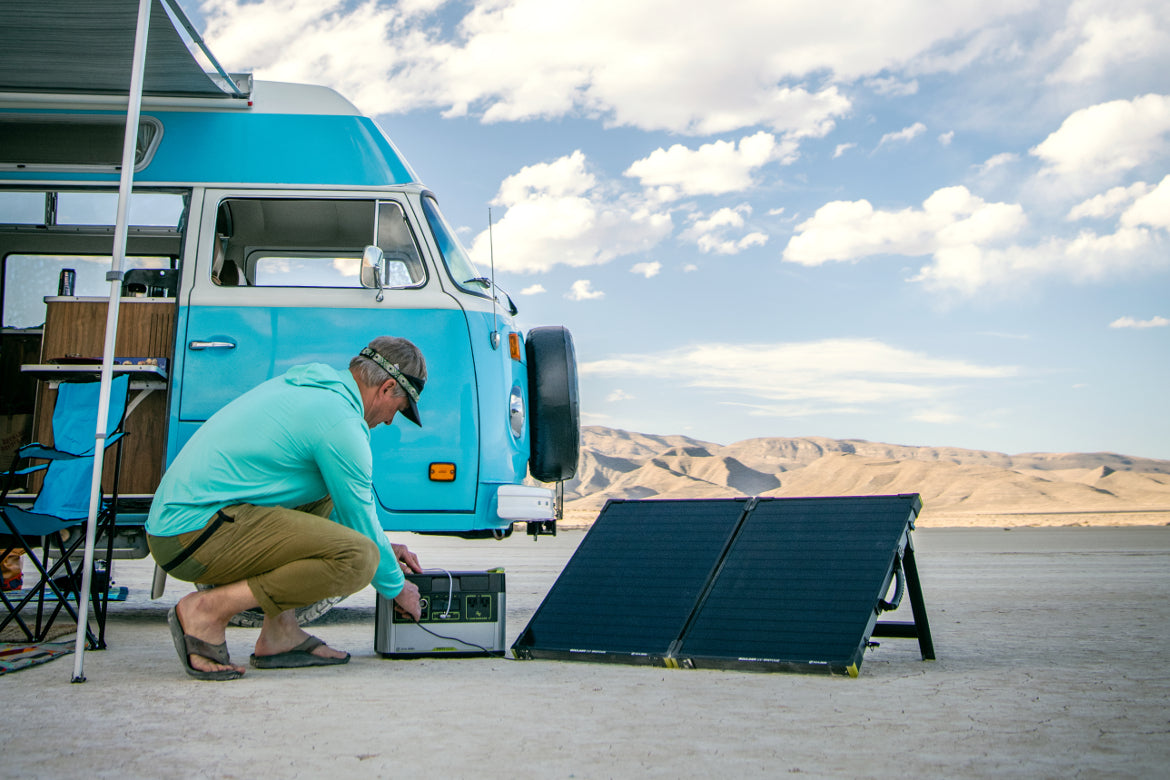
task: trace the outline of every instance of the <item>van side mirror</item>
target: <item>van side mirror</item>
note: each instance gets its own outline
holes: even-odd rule
[[[364,248],[361,264],[361,283],[363,287],[382,290],[385,273],[384,263],[385,263],[383,250],[376,246],[370,245]]]

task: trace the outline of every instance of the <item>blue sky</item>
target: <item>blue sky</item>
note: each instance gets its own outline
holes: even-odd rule
[[[783,0],[557,0],[369,0],[183,0],[182,5],[223,65],[265,79],[329,84],[381,122],[487,272],[489,206],[497,282],[515,298],[523,327],[564,323],[575,335],[584,423],[726,443],[759,436],[814,436],[1004,451],[1105,451],[1170,459],[1170,76],[1170,16],[1162,2],[1140,0],[808,3]]]

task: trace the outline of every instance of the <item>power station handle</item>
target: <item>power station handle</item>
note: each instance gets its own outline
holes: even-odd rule
[[[234,342],[224,341],[191,341],[188,346],[191,350],[220,349],[233,349],[237,346]]]

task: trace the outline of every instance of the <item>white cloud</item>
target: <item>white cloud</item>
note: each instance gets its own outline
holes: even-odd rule
[[[1170,319],[1159,316],[1155,316],[1148,320],[1141,321],[1129,316],[1124,316],[1110,323],[1109,328],[1116,328],[1143,329],[1149,328],[1170,326]]]
[[[979,168],[980,173],[985,174],[995,169],[1009,164],[1019,159],[1018,155],[1013,153],[1005,152],[993,156],[984,162]]]
[[[255,70],[257,78],[329,85],[369,111],[403,110],[411,99],[394,85],[381,80],[384,75],[407,65],[425,50],[417,34],[401,35],[413,13],[432,10],[418,3],[405,14],[394,8],[380,8],[377,3],[366,2],[347,9],[344,0],[321,0],[312,3],[301,0],[270,0],[260,3],[237,0],[206,0],[200,5],[207,23],[204,37],[215,56],[231,70]],[[363,67],[362,63],[381,62],[381,68]]]
[[[1115,216],[1137,198],[1147,193],[1153,188],[1145,182],[1138,182],[1126,187],[1120,186],[1112,188],[1106,192],[1086,200],[1072,208],[1066,218],[1071,221],[1086,218],[1106,218]]]
[[[846,143],[838,144],[835,148],[833,156],[834,159],[841,157],[844,153],[850,149],[855,148],[858,144],[850,142],[851,143]]]
[[[539,284],[535,284],[524,288],[520,292],[521,295],[529,296],[533,295],[542,294],[547,292],[543,285]]]
[[[912,414],[911,419],[921,422],[932,424],[950,424],[963,421],[965,416],[942,410],[924,410]]]
[[[738,238],[727,237],[729,232],[739,230],[746,226],[745,217],[753,213],[750,204],[742,204],[734,208],[721,208],[705,218],[699,214],[691,215],[691,225],[681,233],[680,238],[695,243],[702,252],[729,255],[736,254],[750,247],[765,245],[768,239],[767,235],[758,231],[754,231]]]
[[[747,190],[753,185],[752,174],[761,167],[775,161],[787,164],[795,159],[796,144],[790,141],[778,142],[773,134],[762,131],[742,138],[738,143],[718,141],[692,149],[678,143],[667,149],[659,148],[645,158],[635,161],[626,169],[624,176],[638,178],[643,186],[652,189],[660,200],[674,200],[685,196],[722,194]]]
[[[1050,236],[1030,245],[1010,244],[1022,231],[1028,220],[1019,204],[987,203],[961,186],[939,189],[924,202],[922,208],[893,211],[875,210],[868,201],[836,201],[822,206],[812,217],[799,225],[783,254],[783,260],[813,266],[833,261],[854,261],[867,256],[888,254],[931,257],[910,280],[934,289],[970,295],[987,288],[1014,284],[1046,276],[1059,276],[1079,282],[1091,282],[1143,270],[1161,269],[1170,264],[1165,231],[1170,230],[1170,175],[1154,189],[1136,198],[1120,217],[1115,232],[1103,234],[1087,229],[1072,237]]]
[[[853,106],[840,86],[865,78],[886,94],[911,92],[914,82],[899,72],[912,63],[918,75],[956,66],[956,46],[970,62],[989,49],[981,31],[1016,17],[1039,0],[989,0],[979,3],[908,2],[890,6],[858,3],[845,12],[830,4],[737,1],[734,5],[689,4],[682,13],[674,0],[559,0],[496,0],[466,5],[422,0],[386,4],[340,0],[206,0],[201,5],[210,47],[230,69],[255,69],[258,78],[324,83],[339,89],[369,113],[404,112],[419,108],[439,109],[449,116],[476,115],[489,122],[582,115],[644,129],[708,135],[761,126],[795,138],[824,136]]]
[[[1170,131],[1170,95],[1148,94],[1131,100],[1119,100],[1098,104],[1075,112],[1065,119],[1061,127],[1029,151],[1044,163],[1042,174],[1074,187],[1090,186],[1098,181],[1109,181],[1158,157],[1165,155],[1170,148],[1167,136]]]
[[[594,290],[590,280],[576,280],[571,286],[570,291],[563,296],[569,300],[576,301],[595,300],[604,297],[605,293],[601,291]]]
[[[549,163],[541,163],[526,167],[504,180],[493,203],[507,209],[492,229],[496,267],[501,270],[515,272],[542,272],[560,264],[578,267],[605,263],[617,257],[648,250],[672,232],[673,224],[669,213],[660,212],[631,196],[614,195],[612,185],[600,181],[588,171],[585,154],[577,151]],[[489,232],[484,231],[471,243],[471,255],[486,262],[489,252]]]
[[[361,265],[360,259],[350,258],[334,258],[331,264],[332,268],[343,277],[356,278],[360,276]]]
[[[1063,277],[1078,282],[1093,282],[1145,269],[1166,268],[1168,260],[1161,246],[1164,242],[1160,236],[1146,228],[1121,227],[1114,233],[1101,235],[1087,229],[1073,238],[1051,237],[1034,245],[1013,245],[1001,248],[990,248],[972,244],[942,248],[935,253],[930,263],[911,279],[933,289],[952,290],[969,296],[987,287],[1020,283],[1045,276]]]
[[[636,397],[619,388],[609,393],[606,398],[606,402],[617,402],[629,400],[634,400]]]
[[[1102,77],[1118,65],[1156,56],[1170,48],[1170,39],[1164,5],[1112,0],[1107,4],[1088,2],[1075,2],[1070,5],[1064,36],[1079,42],[1064,62],[1047,78],[1051,82],[1079,83]]]
[[[657,261],[645,262],[637,263],[630,268],[631,273],[640,274],[644,276],[648,279],[654,277],[660,272],[662,267],[661,263]]]
[[[1170,230],[1170,175],[1167,175],[1152,191],[1139,195],[1131,207],[1122,214],[1120,221],[1122,226],[1127,227],[1148,226],[1165,230]]]
[[[797,231],[784,250],[783,259],[805,265],[818,265],[832,261],[850,261],[876,254],[926,255],[950,248],[985,244],[1001,241],[1019,232],[1026,222],[1023,210],[1018,204],[988,203],[961,186],[939,189],[923,202],[923,208],[888,211],[875,210],[867,200],[831,202],[819,208],[813,216],[797,226]]]
[[[955,134],[954,131],[949,131],[938,136],[938,141],[943,147],[948,146],[952,143]]]
[[[916,123],[901,130],[889,133],[883,135],[878,146],[882,146],[888,143],[904,143],[912,140],[927,130],[926,126],[920,122]]]
[[[1010,366],[984,366],[960,360],[934,357],[888,345],[872,339],[831,339],[822,341],[772,344],[740,344],[722,343],[700,344],[654,354],[621,355],[580,365],[582,375],[623,376],[649,376],[720,393],[727,403],[742,403],[737,399],[747,396],[745,404],[756,414],[791,414],[829,411],[858,412],[893,403],[916,405],[945,397],[957,383],[1013,377],[1019,370]],[[705,366],[718,370],[695,370]]]
[[[918,92],[919,86],[916,79],[905,80],[889,77],[870,78],[866,83],[876,94],[888,97],[898,97],[914,95]]]

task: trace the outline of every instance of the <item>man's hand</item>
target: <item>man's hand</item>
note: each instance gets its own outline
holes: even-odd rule
[[[394,551],[396,557],[404,573],[421,573],[422,569],[416,555],[408,549],[405,545],[392,543],[391,545]]]
[[[421,611],[418,588],[414,583],[407,581],[402,590],[394,600],[394,605],[395,611],[404,616],[408,616],[416,622],[420,620],[421,616]]]

